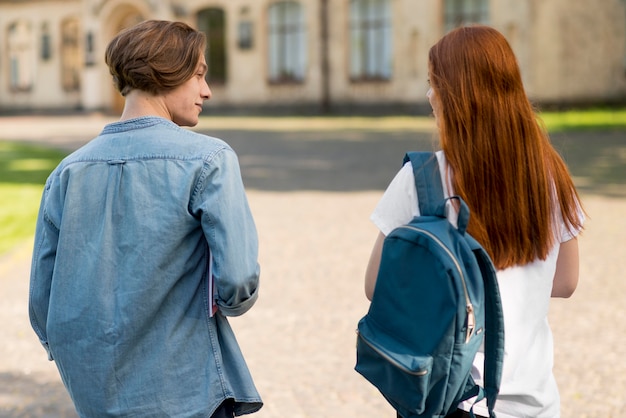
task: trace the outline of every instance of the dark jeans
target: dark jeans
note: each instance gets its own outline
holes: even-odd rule
[[[230,418],[234,417],[234,399],[226,399],[218,408],[210,418]]]
[[[446,416],[446,418],[470,418],[470,414],[467,412],[460,409],[457,409],[456,411]],[[475,414],[475,418],[486,418],[481,416],[480,416]],[[397,418],[402,418],[400,414],[397,414]]]

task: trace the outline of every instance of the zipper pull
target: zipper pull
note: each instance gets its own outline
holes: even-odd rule
[[[466,322],[466,337],[465,344],[469,343],[470,339],[474,332],[475,328],[475,316],[472,304],[469,302],[466,306],[466,315],[467,313]]]

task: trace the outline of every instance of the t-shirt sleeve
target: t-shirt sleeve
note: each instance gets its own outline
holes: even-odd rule
[[[419,215],[419,211],[412,167],[411,163],[407,162],[399,171],[389,185],[370,217],[371,220],[385,236],[387,235],[394,229],[409,222],[414,217]]]
[[[562,218],[559,213],[559,218],[561,227],[560,232],[560,243],[566,242],[578,236],[581,230],[580,228],[574,229],[575,230],[570,230],[567,225],[563,222]],[[578,216],[581,226],[585,220],[585,216],[583,211],[580,205],[578,207]]]

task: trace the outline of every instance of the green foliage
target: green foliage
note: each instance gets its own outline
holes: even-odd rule
[[[32,237],[34,229],[43,186],[47,177],[65,155],[63,152],[39,146],[0,141],[0,199],[1,203],[0,208],[0,255],[20,242]]]

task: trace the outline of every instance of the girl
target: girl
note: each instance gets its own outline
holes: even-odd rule
[[[459,195],[465,200],[471,211],[468,231],[489,253],[497,269],[505,323],[505,354],[501,387],[495,408],[498,418],[538,417],[554,418],[560,415],[559,393],[553,374],[553,341],[547,318],[550,297],[570,297],[577,286],[579,265],[577,235],[582,229],[584,217],[579,198],[567,168],[539,123],[524,90],[520,72],[513,52],[503,35],[487,26],[457,28],[443,37],[429,51],[430,88],[427,94],[437,125],[441,148],[436,154],[440,168],[446,196]],[[411,220],[419,211],[411,164],[407,163],[394,178],[371,217],[380,230],[367,267],[365,283],[366,296],[372,300],[384,237],[393,229]],[[472,375],[477,383],[483,385],[483,355],[480,351],[475,359]],[[461,403],[454,417],[467,416],[473,401]],[[475,414],[488,416],[486,405],[481,402],[474,407]]]

